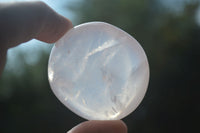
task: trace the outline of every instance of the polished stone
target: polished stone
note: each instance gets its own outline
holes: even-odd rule
[[[121,119],[129,114],[136,109],[136,108],[142,100],[145,94],[148,85],[149,77],[149,65],[144,51],[138,42],[131,36],[115,26],[102,22],[90,22],[75,27],[65,34],[54,46],[51,53],[49,61],[48,72],[49,82],[54,93],[61,102],[72,111],[83,118],[91,120],[108,120]]]

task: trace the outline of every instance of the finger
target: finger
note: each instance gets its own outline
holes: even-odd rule
[[[46,17],[43,21],[42,27],[40,31],[35,38],[42,41],[49,43],[52,43],[56,41],[65,33],[74,26],[72,25],[71,21],[64,17],[60,15],[55,12],[45,4],[44,7],[45,9],[45,7],[50,10],[47,13]]]
[[[114,121],[87,121],[80,124],[69,131],[68,133],[127,133],[127,127],[124,122],[123,122],[120,120],[114,120],[116,121],[112,120]]]
[[[49,43],[52,43],[58,40],[63,34],[69,30],[72,26],[71,22],[67,19],[61,16],[55,12],[43,2],[16,2],[18,3],[2,4],[0,6],[0,30],[1,28],[0,35],[0,45],[7,45],[5,46],[0,46],[3,47],[9,48],[24,42],[28,41],[33,38]]]
[[[72,28],[72,23],[67,19],[61,16],[55,12],[43,2],[17,2],[13,3],[0,3],[0,75],[2,71],[5,64],[6,56],[7,49],[15,46],[22,43],[30,40],[34,38],[48,43],[52,43],[56,41],[66,32],[71,28]]]

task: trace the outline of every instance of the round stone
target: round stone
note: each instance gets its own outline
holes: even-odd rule
[[[142,100],[145,94],[148,85],[149,77],[149,65],[144,51],[140,45],[132,36],[120,29],[107,23],[101,22],[91,22],[76,26],[66,33],[54,46],[51,52],[48,68],[48,75],[51,88],[59,100],[72,111],[83,118],[90,120],[110,120],[121,119],[129,114],[136,109],[136,108]]]

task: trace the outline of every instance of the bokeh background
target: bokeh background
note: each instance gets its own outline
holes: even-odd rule
[[[46,3],[60,14],[71,19],[74,25],[90,21],[105,21],[121,28],[126,31],[138,40],[146,52],[149,61],[151,74],[148,90],[144,99],[137,109],[130,115],[123,119],[129,129],[129,133],[168,133],[199,132],[200,108],[199,100],[200,92],[200,36],[200,0],[55,0],[42,0]],[[40,42],[36,40],[32,40],[15,48],[9,50],[6,67],[0,79],[0,133],[64,133],[79,123],[85,120],[74,114],[61,104],[51,91],[48,81],[47,74],[47,69],[49,54],[53,45]],[[8,2],[12,0],[0,0],[0,2]]]

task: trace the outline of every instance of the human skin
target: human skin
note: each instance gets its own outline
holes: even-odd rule
[[[55,42],[70,29],[73,27],[71,21],[64,17],[58,14],[49,7],[43,2],[19,2],[15,3],[0,3],[0,74],[2,73],[6,60],[7,49],[14,47],[30,40],[34,38],[41,41],[49,43],[53,43]],[[111,121],[88,121],[81,123],[67,132],[70,133],[127,133],[127,128],[124,122],[120,120],[113,120]]]

